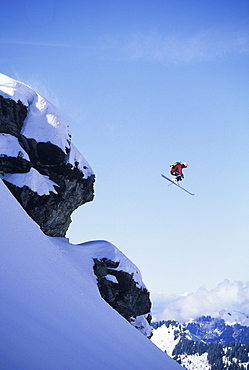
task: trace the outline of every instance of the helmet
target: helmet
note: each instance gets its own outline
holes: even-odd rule
[[[188,163],[186,162],[184,162],[183,165],[187,168],[188,167]]]

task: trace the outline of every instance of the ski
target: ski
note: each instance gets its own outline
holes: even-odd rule
[[[193,196],[194,195],[196,195],[192,193],[187,190],[178,184],[177,185],[174,181],[162,174],[161,175],[162,177],[171,182],[171,184],[174,184],[175,185],[189,194]]]

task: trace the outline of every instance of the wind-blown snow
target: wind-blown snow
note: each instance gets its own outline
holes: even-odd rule
[[[93,257],[113,257],[117,259],[122,257],[115,247],[105,241],[91,242],[75,245],[70,244],[68,240],[63,238],[53,238],[45,236],[25,212],[1,181],[0,183],[1,209],[0,287],[1,300],[0,313],[1,338],[0,343],[0,368],[7,370],[32,369],[51,370],[57,369],[90,370],[94,369],[113,370],[140,370],[163,369],[174,370],[182,368],[160,350],[106,303],[100,296],[93,271]],[[137,272],[137,280],[140,285],[140,276]]]

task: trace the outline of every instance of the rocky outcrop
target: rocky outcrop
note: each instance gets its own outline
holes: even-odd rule
[[[64,237],[71,221],[70,215],[76,208],[93,199],[94,193],[93,188],[95,177],[88,163],[72,144],[68,128],[63,119],[48,102],[26,85],[0,74],[0,177],[28,214],[39,226],[46,235],[56,237]],[[110,243],[103,241],[94,241],[94,247],[90,252],[94,262],[94,272],[97,278],[97,283],[100,293],[104,300],[141,332],[149,338],[152,330],[149,324],[151,304],[148,291],[142,281],[141,275],[137,267],[114,246]],[[84,243],[85,250],[92,243]]]
[[[77,151],[72,145],[70,141],[70,134],[68,137],[68,145],[64,151],[58,146],[49,141],[45,142],[39,141],[31,137],[26,137],[23,133],[23,128],[29,113],[29,107],[25,106],[19,99],[17,102],[12,99],[0,96],[0,173],[4,182],[32,219],[38,223],[44,233],[49,236],[64,237],[71,221],[70,216],[75,209],[81,205],[92,200],[94,196],[93,183],[94,185],[94,177],[87,163],[80,168],[77,156],[81,158],[78,152],[76,157],[71,153]],[[32,174],[31,185],[25,183],[20,186],[20,174]],[[48,191],[38,191],[37,188],[41,188],[42,181],[50,182],[50,186]],[[34,185],[35,177],[39,179],[39,184]],[[19,178],[13,176],[18,174]]]
[[[151,320],[150,309],[151,311],[151,304],[148,289],[141,287],[140,288],[134,278],[133,274],[118,269],[119,263],[106,258],[96,259],[95,257],[94,262],[94,272],[97,278],[97,282],[100,293],[103,299],[108,303],[126,319],[138,329],[149,337],[152,332],[147,330],[148,324]]]

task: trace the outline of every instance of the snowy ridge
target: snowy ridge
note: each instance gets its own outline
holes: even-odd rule
[[[68,126],[65,121],[53,106],[26,84],[15,80],[0,73],[0,94],[5,98],[14,99],[17,103],[19,99],[24,105],[28,107],[28,114],[21,132],[26,138],[32,138],[39,142],[49,142],[61,148],[66,154],[66,148],[70,149],[70,137],[68,129]]]
[[[224,320],[224,324],[228,326],[233,326],[237,324],[243,326],[249,327],[249,317],[246,313],[240,312],[236,310],[226,309],[224,309],[218,312],[218,311],[214,314],[212,316],[213,319],[220,319]],[[186,326],[197,321],[194,319],[192,319],[184,323]]]
[[[140,271],[135,264],[134,264],[116,247],[111,243],[104,240],[97,240],[85,242],[81,244],[70,244],[68,238],[51,238],[51,241],[57,243],[58,240],[60,240],[60,248],[68,257],[74,264],[77,269],[82,270],[82,256],[88,256],[91,260],[95,259],[99,259],[106,258],[112,260],[110,261],[119,262],[119,266],[115,269],[121,271],[125,271],[132,275],[137,284],[137,287],[142,288],[146,288],[146,287],[142,279],[142,276]],[[112,279],[115,277],[112,275],[108,275]],[[92,263],[93,266],[93,260]]]
[[[31,105],[35,95],[36,94],[31,87],[28,86],[21,82],[11,78],[1,73],[0,74],[0,87],[1,95],[5,98],[9,98],[14,100],[17,102],[18,100],[22,101],[24,105],[28,107],[30,105]]]
[[[1,299],[0,314],[1,335],[0,348],[0,367],[6,370],[25,369],[52,370],[56,369],[93,370],[97,369],[110,370],[165,370],[176,370],[182,367],[158,349],[153,343],[140,333],[102,299],[97,288],[96,278],[93,272],[93,257],[115,257],[122,260],[122,255],[119,251],[115,251],[115,247],[104,241],[92,242],[73,246],[66,238],[54,238],[45,236],[24,211],[2,182],[0,182],[1,208],[0,288]],[[132,270],[132,264],[125,260],[124,264]]]
[[[93,258],[94,259],[102,260],[101,259],[105,258],[114,262],[118,262],[119,264],[115,270],[120,271],[124,271],[131,275],[136,283],[137,287],[143,289],[147,289],[142,279],[142,276],[140,271],[135,264],[134,264],[116,247],[112,243],[102,240],[91,241],[76,245],[70,244],[68,239],[60,239],[60,248],[67,257],[74,265],[79,272],[81,272],[83,265],[83,260],[87,257],[91,261],[91,269],[93,269]],[[133,319],[132,325],[137,328],[147,337],[151,334],[151,328],[149,324],[144,315],[140,315]],[[112,275],[107,275],[106,279],[118,284],[116,277]],[[58,243],[57,238],[51,238],[52,242]],[[93,279],[96,279],[95,275]]]

